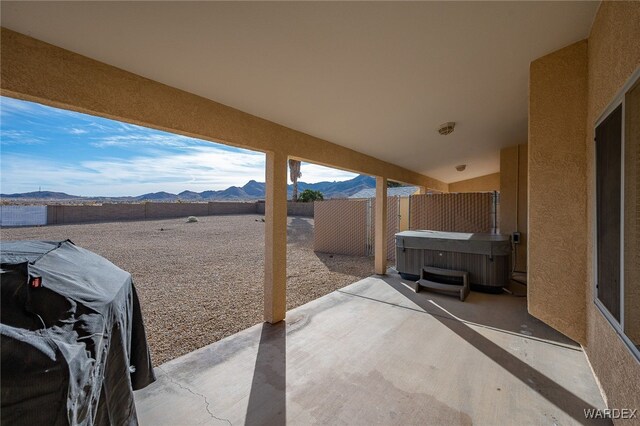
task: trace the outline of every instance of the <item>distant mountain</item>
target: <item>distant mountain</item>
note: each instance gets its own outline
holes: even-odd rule
[[[134,198],[140,201],[174,201],[178,200],[178,196],[174,194],[168,193],[163,191],[161,192],[151,193],[136,197]]]
[[[264,183],[256,182],[255,180],[251,180],[242,187],[243,191],[249,196],[264,197],[266,184]]]
[[[216,194],[215,199],[231,200],[236,199],[244,199],[251,198],[241,187],[232,186],[224,190],[220,191]],[[257,196],[253,198],[258,198]]]
[[[223,190],[212,190],[200,192],[184,191],[176,195],[165,191],[145,194],[133,197],[129,196],[123,197],[82,197],[59,192],[42,191],[14,194],[0,194],[0,198],[7,200],[11,199],[18,200],[65,200],[115,202],[130,202],[153,201],[157,202],[190,201],[236,201],[265,199],[266,183],[251,180],[241,187],[233,186]],[[375,187],[375,178],[368,176],[360,175],[352,179],[344,181],[310,183],[298,182],[299,194],[306,189],[316,190],[322,192],[325,198],[345,198],[363,189]],[[288,196],[291,197],[292,191],[292,185],[288,186]]]
[[[330,182],[321,182],[312,184],[308,184],[303,182],[299,182],[299,193],[307,189],[317,190],[321,192],[325,195],[325,198],[345,198],[356,193],[363,189],[370,188],[375,188],[375,178],[364,175],[359,175],[354,178],[346,181]]]
[[[42,191],[36,191],[34,192],[23,193],[5,194],[0,194],[0,198],[21,199],[65,199],[63,200],[81,198],[83,197],[71,195],[64,193],[60,192]]]
[[[176,195],[178,198],[182,200],[199,200],[201,199],[201,195],[199,193],[191,191],[186,190]]]

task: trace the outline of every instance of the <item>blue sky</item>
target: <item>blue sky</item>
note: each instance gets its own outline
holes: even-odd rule
[[[264,182],[264,154],[186,137],[92,116],[49,107],[35,103],[0,97],[0,192],[7,194],[42,190],[64,192],[75,195],[115,196],[132,195],[161,191],[176,193],[186,190],[197,191],[224,189],[232,185],[241,186],[251,179]],[[311,182],[345,180],[357,176],[352,173],[311,164],[302,163],[302,181]]]

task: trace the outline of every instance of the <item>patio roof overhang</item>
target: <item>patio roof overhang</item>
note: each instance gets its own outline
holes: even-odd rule
[[[266,152],[265,319],[274,323],[285,318],[287,158],[296,158],[376,176],[376,273],[386,273],[386,179],[447,191],[453,175],[463,179],[498,171],[500,147],[527,140],[527,79],[529,62],[541,55],[587,36],[597,3],[371,3],[277,3],[82,3],[64,2],[38,3],[2,2],[1,94],[214,141]],[[459,121],[458,130],[445,138],[439,135],[436,127],[445,121]],[[465,172],[455,172],[455,164],[468,163]]]
[[[20,2],[2,1],[2,26],[130,72],[273,122],[247,122],[248,133],[244,135],[256,149],[270,150],[268,145],[259,145],[263,132],[278,132],[274,122],[305,135],[282,133],[278,142],[289,154],[307,160],[305,149],[318,141],[305,141],[307,134],[446,183],[499,172],[499,149],[527,141],[527,88],[529,64],[532,60],[587,37],[599,3],[595,2],[305,2],[255,3],[231,2]],[[345,150],[342,155],[312,158],[317,162],[349,169],[339,159],[353,154]],[[437,134],[438,125],[450,121],[459,123],[453,133],[445,138]],[[247,142],[236,132],[220,134],[226,143],[241,144]],[[240,111],[207,110],[232,123]],[[187,111],[197,119],[202,107],[194,105]],[[138,82],[141,95],[150,96],[148,89]],[[465,172],[456,172],[455,165],[468,164]],[[115,90],[113,97],[127,95]],[[373,175],[376,171],[359,170]]]

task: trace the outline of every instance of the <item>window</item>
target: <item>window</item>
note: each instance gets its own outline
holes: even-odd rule
[[[640,78],[640,69],[638,69],[620,94],[597,123],[595,129],[595,204],[596,221],[595,226],[595,302],[635,355],[640,359]]]

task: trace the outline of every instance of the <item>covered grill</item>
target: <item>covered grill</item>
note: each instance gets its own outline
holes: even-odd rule
[[[79,424],[138,424],[132,390],[142,388],[154,381],[154,377],[139,304],[131,275],[94,253],[76,246],[72,242],[19,241],[1,243],[1,381],[0,385],[2,424],[50,424],[54,425]]]

